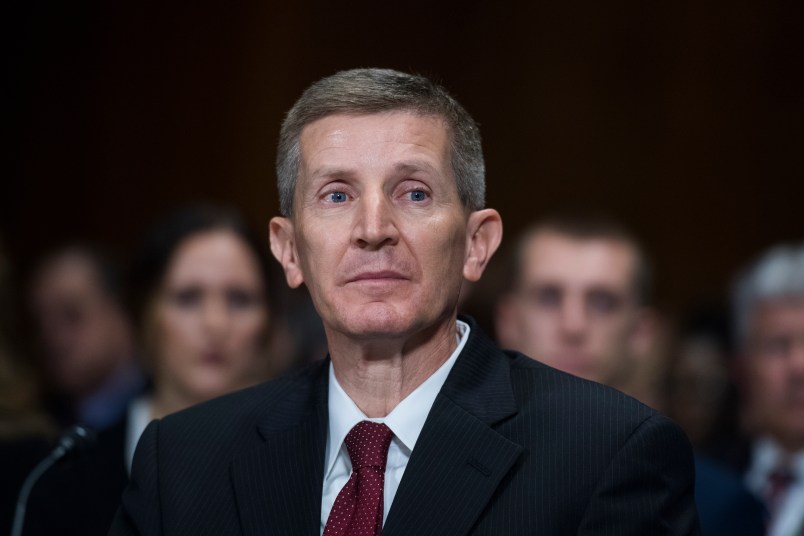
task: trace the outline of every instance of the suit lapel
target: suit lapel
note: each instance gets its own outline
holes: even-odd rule
[[[383,529],[383,536],[406,535],[464,535],[470,530],[504,477],[521,454],[522,447],[499,434],[492,426],[516,414],[516,407],[510,380],[510,369],[506,357],[479,330],[476,325],[472,325],[470,339],[450,374],[429,415],[411,456]]]
[[[280,403],[272,408],[258,425],[258,430],[266,442],[257,449],[235,459],[230,468],[241,525],[245,535],[280,535],[295,534],[319,536],[324,457],[327,431],[327,368],[329,361],[325,360],[314,379],[301,385],[294,385]]]

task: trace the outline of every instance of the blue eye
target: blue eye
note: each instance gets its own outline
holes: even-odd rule
[[[420,190],[417,190],[409,192],[410,199],[413,201],[418,202],[425,201],[427,198],[427,194],[423,191]]]
[[[329,200],[334,203],[344,203],[347,199],[347,195],[345,192],[337,191],[329,193]]]

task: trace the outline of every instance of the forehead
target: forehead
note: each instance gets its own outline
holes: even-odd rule
[[[441,118],[404,111],[394,111],[378,114],[353,115],[339,114],[326,116],[305,126],[300,137],[301,164],[304,174],[320,173],[334,167],[348,169],[360,167],[381,167],[412,159],[440,168],[448,164],[449,138],[446,123]]]
[[[229,231],[219,230],[191,235],[182,242],[176,250],[165,275],[165,282],[175,284],[191,280],[216,281],[228,279],[234,277],[251,281],[259,281],[258,263],[254,254],[240,237]]]
[[[102,291],[97,270],[90,260],[79,254],[69,253],[51,261],[42,268],[35,281],[34,292],[40,296],[60,292],[73,292]]]
[[[525,284],[549,283],[575,287],[606,286],[616,289],[626,290],[633,287],[636,267],[636,254],[630,245],[620,240],[601,238],[577,238],[550,231],[540,231],[530,237],[522,251],[522,267],[521,274]]]
[[[754,326],[757,331],[764,332],[776,332],[780,331],[791,332],[804,333],[804,296],[792,296],[780,298],[763,300],[757,304]]]

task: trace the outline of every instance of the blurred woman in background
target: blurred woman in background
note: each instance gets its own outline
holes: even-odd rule
[[[128,290],[140,335],[143,364],[150,378],[150,389],[130,404],[125,419],[117,425],[99,433],[97,445],[81,459],[53,470],[44,476],[31,494],[24,535],[55,534],[105,535],[117,510],[122,492],[127,483],[136,444],[142,432],[150,421],[210,399],[263,381],[276,373],[267,354],[271,321],[269,277],[271,266],[266,250],[237,213],[212,206],[194,206],[174,213],[154,227],[133,267]]]
[[[192,405],[265,380],[273,373],[267,354],[269,323],[269,259],[263,247],[236,213],[213,207],[193,207],[177,213],[155,228],[134,267],[132,282],[134,311],[140,322],[146,366],[151,375],[153,387],[149,394],[135,401],[130,408],[126,442],[126,458],[129,468],[137,440],[148,422]]]

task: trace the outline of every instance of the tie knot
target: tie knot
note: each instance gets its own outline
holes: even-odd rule
[[[347,448],[354,470],[369,466],[377,467],[384,471],[387,459],[387,453],[393,433],[385,424],[367,421],[361,421],[350,430],[345,439]]]
[[[765,499],[771,513],[774,513],[786,495],[790,487],[795,482],[795,475],[789,467],[785,466],[780,466],[773,470],[768,476],[767,485],[765,489]]]
[[[796,479],[794,474],[790,467],[786,466],[780,466],[773,470],[768,477],[769,484],[774,487],[785,489],[791,485]]]

